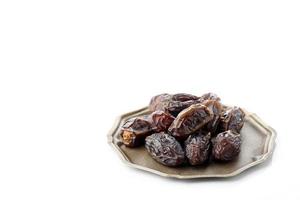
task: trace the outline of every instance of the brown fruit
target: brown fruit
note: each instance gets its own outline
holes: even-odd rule
[[[199,99],[200,102],[202,102],[206,100],[213,100],[220,101],[221,99],[214,93],[208,92],[210,93],[206,93],[202,95]]]
[[[152,96],[149,106],[149,110],[153,112],[153,111],[160,110],[165,110],[164,107],[165,109],[165,104],[171,100],[172,96],[172,95],[165,93],[157,95],[153,97]]]
[[[151,123],[153,132],[166,132],[168,129],[170,125],[171,125],[175,118],[171,115],[163,111],[154,111],[156,112],[151,113],[149,117],[151,119]]]
[[[216,138],[213,139],[213,145],[212,154],[215,160],[224,161],[228,161],[232,160],[237,157],[240,152],[241,146],[241,140],[240,135],[229,130],[230,131],[223,132],[218,134]]]
[[[211,133],[213,135],[215,135],[217,130],[220,119],[220,116],[222,112],[223,108],[223,106],[219,101],[215,100],[205,100],[202,104],[209,108],[212,111],[213,115],[213,119],[205,125],[202,129],[203,130],[204,130]]]
[[[185,152],[189,162],[192,165],[199,165],[204,163],[208,160],[210,151],[210,133],[206,135],[203,135],[202,132],[198,132],[198,133],[191,135],[188,138],[185,142]]]
[[[145,146],[147,150],[153,159],[154,159],[158,162],[164,165],[173,167],[178,166],[184,163],[185,159],[184,151],[183,150],[178,141],[173,137],[169,135],[162,132],[163,133],[159,133],[151,134],[153,135],[147,137],[145,141],[146,141]]]
[[[123,141],[123,144],[129,147],[136,147],[141,145],[144,143],[144,139],[149,135],[152,133],[152,125],[149,120],[148,116],[142,116],[140,117],[131,118],[125,122],[121,129],[121,134],[120,134]]]
[[[176,101],[185,102],[183,101],[197,100],[200,98],[198,97],[190,94],[184,93],[176,93],[178,94],[174,94],[172,97],[172,100]]]
[[[205,106],[201,104],[194,104],[180,112],[178,116],[175,119],[169,128],[169,133],[177,139],[179,140],[183,140],[187,138],[188,136],[202,127],[206,124],[211,120],[213,119],[213,114],[211,110]]]
[[[243,112],[241,108],[237,107],[230,107],[221,114],[219,126],[219,132],[223,132],[229,130],[239,133],[244,124],[245,113]]]
[[[163,93],[152,98],[149,105],[149,109],[150,111],[154,111],[161,110],[172,115],[176,117],[181,111],[190,106],[194,104],[199,103],[198,101],[198,97],[188,94],[183,93],[179,93],[174,95],[166,94],[168,93]]]
[[[126,121],[122,127],[121,131],[121,136],[125,145],[129,147],[136,147],[141,145],[144,144],[144,139],[149,135],[156,132],[167,131],[169,127],[174,120],[174,117],[169,114],[166,113],[158,110],[148,115],[139,116],[139,117],[132,118]]]

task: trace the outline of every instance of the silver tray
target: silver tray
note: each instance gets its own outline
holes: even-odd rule
[[[116,151],[124,163],[128,166],[146,171],[166,177],[171,177],[181,179],[206,178],[215,177],[230,177],[235,176],[248,169],[261,163],[270,158],[274,149],[276,133],[274,129],[264,123],[256,114],[250,113],[243,109],[246,114],[245,123],[241,131],[242,142],[241,151],[238,158],[236,160],[226,163],[219,163],[213,162],[208,165],[195,167],[191,166],[177,167],[173,168],[164,166],[153,160],[147,152],[145,147],[131,148],[126,147],[122,144],[120,136],[120,128],[127,119],[137,116],[149,113],[148,107],[146,107],[135,111],[124,114],[117,118],[111,130],[108,135],[108,142]]]

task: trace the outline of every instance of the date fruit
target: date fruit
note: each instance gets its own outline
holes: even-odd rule
[[[165,133],[161,132],[162,133],[156,133],[151,135],[146,138],[145,146],[147,150],[153,159],[154,159],[158,162],[164,165],[173,167],[178,166],[184,163],[185,159],[184,151],[178,141],[173,137]]]
[[[208,160],[210,152],[210,140],[211,136],[209,132],[207,135],[205,135],[201,132],[198,133],[194,134],[189,136],[187,140],[185,142],[185,152],[189,162],[192,165],[199,165],[204,163]]]
[[[138,117],[130,119],[123,124],[121,131],[122,129],[121,135],[124,144],[129,147],[136,147],[141,145],[144,143],[144,139],[149,135],[153,133],[165,131],[167,131],[169,127],[172,123],[174,121],[174,117],[162,111],[156,111],[148,115],[145,115]]]
[[[242,110],[241,108],[237,107],[231,107],[233,108],[229,108],[222,113],[220,119],[219,128],[219,132],[223,132],[229,130],[239,133],[242,127],[243,127],[245,114]]]
[[[213,114],[213,119],[205,125],[202,129],[208,131],[209,133],[210,131],[212,135],[215,135],[220,119],[220,114],[222,113],[223,107],[223,106],[219,101],[215,100],[205,100],[202,104],[209,108],[212,112]]]
[[[199,99],[199,97],[189,94],[185,93],[176,93],[178,94],[174,94],[172,97],[172,100],[177,101],[183,102],[186,101],[194,100],[194,101]]]
[[[130,119],[125,122],[121,129],[121,135],[124,145],[126,145],[128,147],[136,147],[141,145],[144,143],[144,139],[149,135],[152,133],[152,125],[149,120],[148,116],[140,116],[142,117],[138,117],[132,118]]]
[[[169,133],[177,139],[179,140],[183,140],[185,139],[191,134],[202,127],[211,120],[213,119],[213,114],[211,110],[205,106],[201,104],[194,104],[187,108],[181,112],[179,114],[175,119],[169,128]]]
[[[175,118],[169,114],[166,113],[162,111],[156,111],[152,113],[151,112],[150,116],[152,127],[153,132],[163,132],[167,131],[170,125],[171,125]]]
[[[150,102],[149,106],[149,110],[152,111],[161,110],[170,114],[176,117],[178,114],[180,112],[186,108],[194,104],[199,103],[199,97],[189,94],[183,93],[179,93],[172,95],[165,93],[161,94],[153,97]]]
[[[232,160],[236,157],[237,157],[240,152],[241,144],[241,139],[239,134],[235,133],[232,132],[234,131],[228,130],[230,131],[223,132],[218,134],[216,138],[214,138],[213,143],[213,145],[212,154],[215,160],[224,161],[228,161]]]
[[[167,103],[171,101],[172,97],[172,95],[165,93],[162,94],[160,94],[155,96],[151,98],[149,106],[149,110],[153,112],[154,111],[158,110],[162,110],[164,111]]]
[[[199,99],[200,102],[202,102],[206,100],[213,100],[220,101],[221,99],[214,93],[206,93],[202,95]]]
[[[170,101],[164,105],[167,105],[164,108],[165,111],[176,117],[181,111],[189,107],[194,104],[198,103],[198,102],[193,100],[190,100],[182,102],[178,101]]]

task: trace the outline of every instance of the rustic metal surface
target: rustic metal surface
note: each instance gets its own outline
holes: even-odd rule
[[[259,164],[263,162],[270,157],[274,149],[276,133],[274,129],[267,125],[255,114],[247,112],[244,108],[246,114],[245,123],[241,131],[241,135],[243,143],[241,147],[241,151],[239,156],[236,160],[226,163],[219,163],[213,162],[208,165],[196,167],[188,166],[172,168],[161,165],[151,158],[144,147],[134,148],[127,148],[122,143],[119,135],[122,124],[129,118],[145,114],[149,112],[147,107],[122,115],[116,120],[114,125],[108,135],[108,142],[116,151],[125,164],[129,166],[157,174],[162,176],[183,179],[219,177],[229,177],[237,175],[249,168]]]

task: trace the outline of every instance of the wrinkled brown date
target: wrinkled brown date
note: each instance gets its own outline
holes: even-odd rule
[[[222,113],[223,107],[223,106],[219,101],[215,100],[205,100],[202,104],[209,108],[212,112],[213,114],[213,119],[205,125],[202,129],[208,131],[209,133],[210,131],[212,135],[215,135],[220,119],[220,114]]]
[[[162,111],[156,111],[151,114],[150,115],[151,122],[152,126],[152,130],[155,132],[163,132],[167,131],[170,125],[171,125],[175,118],[169,114],[166,113]]]
[[[163,133],[156,133],[147,137],[145,141],[145,146],[147,150],[153,159],[154,159],[158,162],[164,165],[173,167],[178,166],[184,163],[185,159],[184,151],[178,141],[173,137],[167,134]]]
[[[223,132],[229,130],[239,133],[242,127],[243,127],[245,114],[239,107],[231,107],[233,108],[229,108],[222,113],[220,119],[219,128],[219,132]]]
[[[155,132],[167,131],[169,127],[174,120],[174,117],[162,111],[156,111],[148,115],[141,116],[134,118],[130,119],[123,124],[122,129],[121,136],[124,144],[129,147],[136,147],[141,145],[144,143],[144,139],[149,135]]]
[[[183,102],[186,101],[193,100],[197,100],[200,98],[198,97],[190,94],[184,93],[176,93],[178,94],[174,94],[172,97],[172,100],[177,101]]]
[[[222,132],[224,133],[219,133],[215,139],[213,141],[213,145],[212,154],[215,160],[225,161],[229,161],[235,159],[233,158],[237,157],[240,152],[241,144],[241,140],[240,135],[229,130],[230,131]]]
[[[168,130],[170,134],[179,140],[183,140],[185,139],[191,134],[202,127],[211,120],[213,119],[213,114],[211,110],[205,106],[201,104],[194,104],[192,105],[181,112],[179,114],[175,119],[171,125]]]
[[[176,117],[178,114],[180,112],[186,108],[194,104],[199,103],[198,101],[198,97],[197,97],[193,95],[183,93],[179,93],[174,95],[170,95],[170,94],[165,93],[153,97],[150,102],[149,106],[149,110],[152,111],[161,110],[170,114]]]
[[[151,100],[149,105],[149,109],[150,111],[163,110],[163,111],[166,109],[164,109],[166,105],[170,100],[171,102],[172,96],[172,95],[166,93],[162,93],[164,94],[157,95],[151,98]]]
[[[124,144],[129,147],[136,147],[141,145],[144,143],[144,139],[149,135],[151,134],[152,130],[152,125],[150,121],[149,120],[148,116],[140,116],[142,117],[138,117],[132,118],[126,121],[122,127],[121,132],[121,136]]]
[[[205,135],[201,132],[194,134],[189,136],[187,140],[185,142],[185,152],[189,162],[192,165],[199,165],[204,163],[208,160],[210,151],[210,133],[209,133],[206,135]]]
[[[176,117],[181,111],[191,106],[192,105],[197,103],[198,102],[193,100],[190,100],[182,102],[178,101],[169,101],[166,105],[164,110],[172,115]]]
[[[213,100],[220,101],[221,99],[214,93],[206,93],[202,95],[199,99],[200,102],[202,102],[206,100]]]

